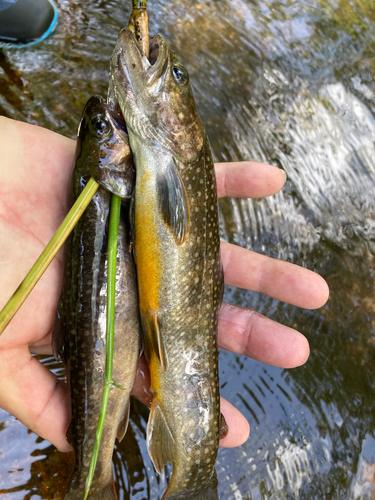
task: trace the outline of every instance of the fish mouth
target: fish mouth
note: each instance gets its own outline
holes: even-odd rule
[[[149,45],[149,57],[147,58],[137,41],[135,36],[128,28],[124,28],[120,32],[114,54],[114,65],[111,69],[111,72],[115,71],[120,79],[120,86],[131,85],[133,92],[139,94],[144,91],[144,87],[150,87],[156,83],[162,84],[166,75],[170,58],[170,51],[168,46],[163,37],[158,34],[150,38]],[[117,92],[122,92],[120,87]],[[116,97],[111,95],[111,98]]]
[[[156,35],[150,39],[149,46],[149,62],[151,66],[154,66],[158,59],[160,52],[160,46],[159,39],[158,35]]]
[[[120,33],[117,44],[119,46],[123,49],[124,55],[128,54],[131,59],[138,59],[138,63],[137,67],[141,67],[148,68],[164,62],[167,55],[166,50],[166,43],[164,39],[161,35],[157,34],[149,38],[149,56],[147,58],[137,40],[134,33],[127,28],[123,28]],[[125,64],[127,59],[126,57],[125,57]]]
[[[122,129],[122,130],[128,137],[128,133],[125,120],[121,111],[119,110],[115,110],[110,107],[107,108],[108,112],[116,124],[118,129]]]

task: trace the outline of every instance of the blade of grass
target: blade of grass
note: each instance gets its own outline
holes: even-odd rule
[[[112,380],[114,337],[115,297],[117,245],[119,221],[121,206],[121,201],[117,196],[112,195],[111,203],[109,236],[108,249],[108,270],[107,293],[107,315],[106,338],[106,370],[101,407],[96,433],[96,439],[87,479],[84,500],[87,500],[94,475],[103,431],[110,388],[112,385],[121,389],[121,387]],[[129,23],[129,29],[135,33],[137,40],[146,56],[149,57],[149,46],[148,23],[146,0],[132,0],[133,8]],[[110,93],[106,102],[111,103]],[[114,244],[116,247],[114,251]]]
[[[87,479],[84,500],[87,499],[92,482],[96,466],[101,439],[103,431],[109,394],[112,385],[114,385],[112,379],[113,360],[114,338],[115,306],[116,273],[117,253],[117,247],[119,224],[121,205],[121,200],[117,195],[112,195],[111,201],[108,244],[108,265],[107,288],[107,312],[106,335],[106,365],[104,386],[100,413],[96,433],[96,439]]]
[[[0,313],[0,336],[8,324],[26,299],[49,265],[52,261],[82,215],[98,189],[99,185],[92,177],[88,182],[61,225],[27,275],[4,307]]]

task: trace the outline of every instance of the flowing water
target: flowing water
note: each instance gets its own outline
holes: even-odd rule
[[[220,450],[217,465],[221,500],[331,499],[375,499],[375,304],[374,293],[375,265],[375,2],[366,0],[149,0],[150,33],[162,32],[189,69],[202,118],[211,141],[216,161],[257,159],[284,167],[289,177],[283,192],[263,200],[225,199],[220,202],[222,237],[243,247],[307,267],[325,276],[332,292],[326,307],[316,311],[301,310],[249,291],[227,288],[225,300],[252,309],[304,332],[311,345],[311,357],[304,367],[286,371],[226,352],[220,354],[221,392],[251,421],[251,438],[240,448]],[[59,0],[60,22],[56,32],[44,42],[29,49],[3,51],[0,55],[0,113],[74,137],[82,109],[89,95],[107,93],[108,63],[119,30],[128,19],[130,0],[81,2],[72,0]],[[69,474],[69,455],[62,455],[4,411],[0,411],[0,498],[4,500],[60,498]],[[114,466],[121,499],[159,499],[166,486],[169,472],[157,477],[146,452],[145,437],[148,410],[136,402],[127,438],[115,449]],[[43,361],[58,372],[62,369],[49,357]]]

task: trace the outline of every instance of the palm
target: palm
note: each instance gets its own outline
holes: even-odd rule
[[[51,132],[32,127],[17,126],[16,122],[5,121],[5,136],[17,131],[20,137],[15,145],[3,140],[2,149],[4,153],[2,165],[2,182],[0,186],[0,225],[1,237],[0,258],[0,271],[5,285],[0,291],[0,303],[2,306],[24,277],[60,224],[66,214],[67,208],[65,199],[69,177],[72,167],[72,144],[67,138],[58,137],[57,141],[50,141]],[[12,343],[16,337],[18,342],[26,343],[30,345],[41,341],[51,331],[61,276],[61,255],[58,255],[33,292],[4,334],[3,344],[7,338]],[[33,134],[36,129],[39,133],[38,140],[33,140]]]
[[[0,309],[4,305],[42,251],[67,213],[66,196],[73,164],[74,142],[44,129],[1,118],[0,148],[2,152],[0,194],[0,273],[2,285],[0,292]],[[69,449],[65,436],[70,417],[66,387],[29,353],[51,353],[51,334],[56,306],[60,291],[62,275],[62,258],[58,255],[0,338],[0,406],[16,416],[34,431],[52,442],[61,450]],[[328,297],[328,286],[318,275],[293,265],[267,258],[228,244],[222,244],[222,255],[226,283],[264,293],[273,297],[303,307],[310,308],[322,306]],[[309,354],[307,340],[296,331],[267,319],[248,310],[224,304],[220,312],[219,331],[219,347],[250,356],[268,363],[284,367],[293,367],[303,363]],[[273,167],[245,162],[238,164],[216,164],[219,196],[259,197],[272,194],[280,190],[284,182],[281,172]],[[242,443],[248,436],[248,425],[243,416],[224,400],[221,407],[229,426],[229,434],[222,444],[226,446],[235,446]],[[143,401],[149,402],[143,386],[148,384],[147,367],[141,365],[133,392]]]

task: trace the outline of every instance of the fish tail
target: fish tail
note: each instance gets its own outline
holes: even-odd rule
[[[105,488],[100,491],[93,494],[89,494],[87,500],[118,500],[117,496],[114,482],[112,480],[112,482],[108,484]]]
[[[190,499],[199,500],[219,500],[217,489],[218,482],[216,472],[214,470],[211,479],[207,484],[205,488],[202,488],[197,491],[176,491],[177,488],[170,489],[173,487],[173,476],[169,486],[163,495],[162,500],[186,500]]]
[[[96,491],[88,494],[87,500],[118,500],[118,499],[113,478],[110,483],[105,486],[102,490]],[[84,497],[84,491],[78,490],[70,489],[63,498],[63,500],[82,500]]]

